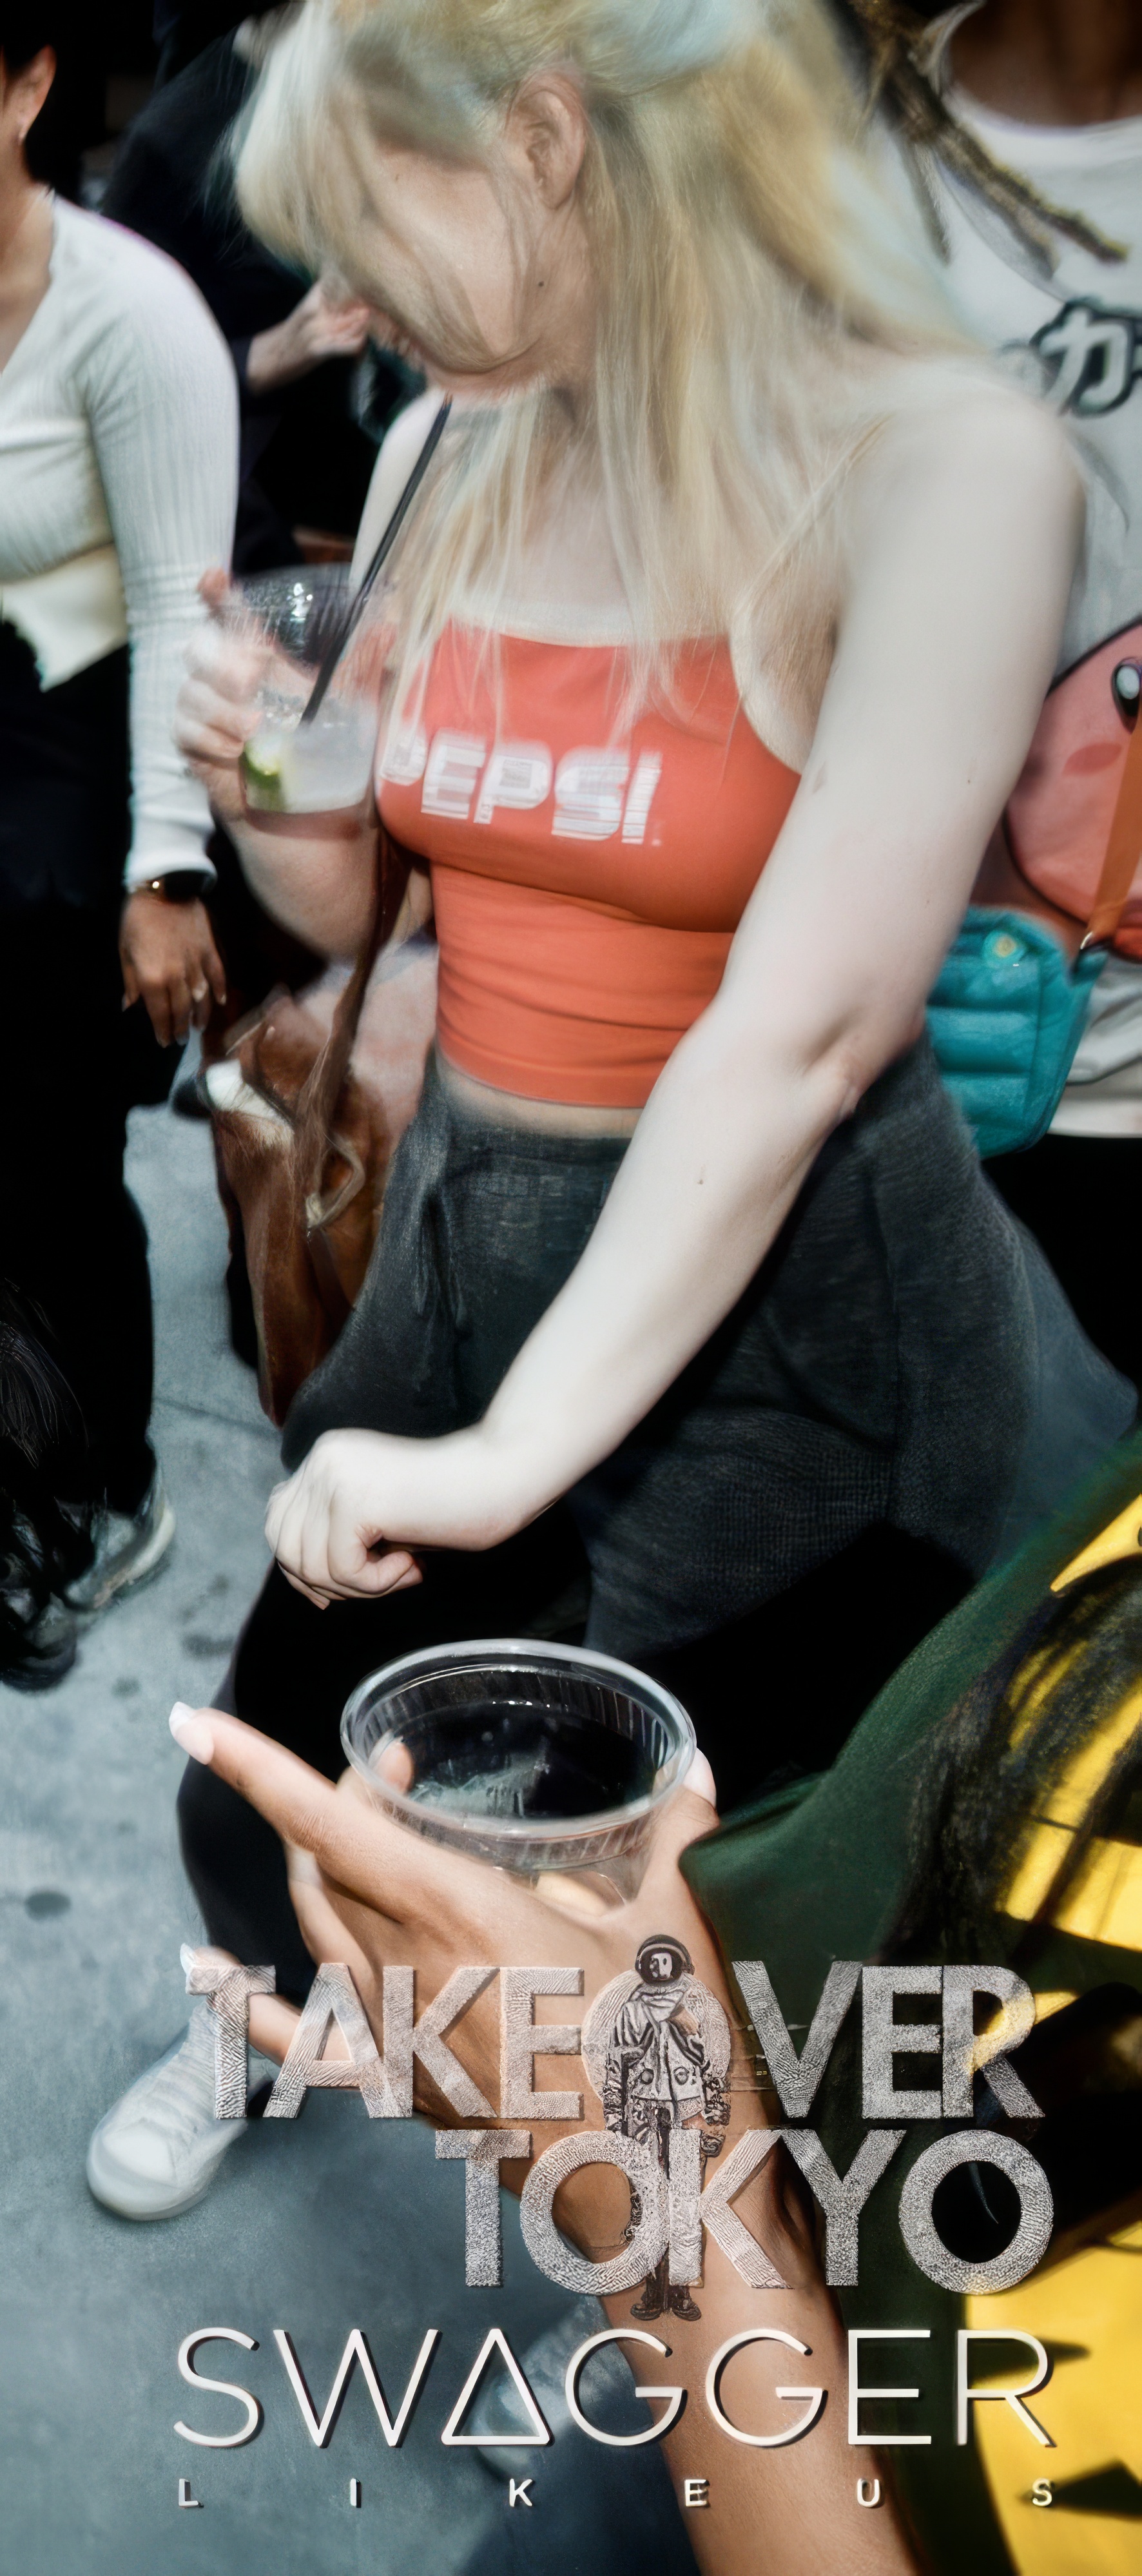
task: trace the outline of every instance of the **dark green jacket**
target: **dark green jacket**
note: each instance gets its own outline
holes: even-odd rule
[[[803,2028],[813,2016],[829,1966],[838,1957],[875,1961],[890,1944],[910,1875],[908,1829],[916,1786],[931,1740],[970,1683],[1013,1643],[1058,1572],[1142,1490],[1142,1431],[1119,1444],[1045,1529],[982,1583],[924,1640],[867,1710],[830,1772],[739,1813],[684,1856],[684,1873],[716,1932],[726,1958],[763,1958],[787,2022]],[[882,2347],[883,2370],[866,2345],[861,2378],[923,2387],[925,2400],[900,2412],[899,2429],[932,2432],[932,2447],[891,2454],[921,2541],[940,2576],[1011,2576],[1012,2563],[997,2524],[975,2448],[955,2446],[953,2412],[954,2339],[961,2303],[923,2278],[903,2248],[896,2211],[907,2166],[941,2132],[935,2123],[912,2128],[862,2214],[860,2289],[840,2294],[846,2323],[929,2327],[932,2342]],[[839,2170],[846,2168],[862,2137],[856,2009],[852,2009],[814,2106],[811,2118]],[[1056,1935],[1033,1982],[1080,1991],[1125,1975],[1137,1983],[1138,1961],[1096,1943]],[[1009,1956],[1025,1928],[997,1915],[989,1964]],[[864,2410],[864,2422],[892,2426],[884,2407]],[[853,2450],[854,2479],[871,2466],[868,2452]],[[1028,2483],[1043,2470],[1042,2457],[1028,2463]]]

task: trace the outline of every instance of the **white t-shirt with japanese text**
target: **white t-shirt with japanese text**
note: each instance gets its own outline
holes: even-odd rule
[[[1072,593],[1058,668],[1064,672],[1100,642],[1142,618],[1142,117],[1071,127],[1032,127],[986,109],[953,82],[948,71],[948,40],[970,9],[960,6],[931,30],[929,66],[949,108],[995,159],[1028,180],[1051,204],[1083,216],[1128,255],[1110,263],[1058,236],[1055,275],[1045,278],[1000,217],[932,164],[948,248],[947,282],[963,317],[1029,387],[1045,396],[1076,434],[1086,467],[1088,518],[1083,561]],[[1142,966],[1112,954],[1096,987],[1089,1021],[1052,1131],[1076,1135],[1142,1135]]]

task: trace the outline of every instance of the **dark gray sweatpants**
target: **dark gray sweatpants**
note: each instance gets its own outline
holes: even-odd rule
[[[569,1496],[592,1568],[589,1643],[632,1659],[700,1636],[756,1607],[878,1523],[934,1543],[976,1575],[1024,1534],[1131,1423],[1135,1393],[1090,1347],[1037,1249],[989,1186],[924,1039],[873,1085],[855,1114],[825,1145],[772,1251],[726,1321],[633,1435]],[[625,1148],[617,1139],[554,1136],[492,1124],[456,1105],[431,1063],[420,1108],[395,1157],[379,1239],[362,1296],[336,1347],[296,1399],[285,1431],[284,1460],[294,1468],[323,1430],[348,1425],[430,1437],[478,1419],[520,1347],[583,1253]]]

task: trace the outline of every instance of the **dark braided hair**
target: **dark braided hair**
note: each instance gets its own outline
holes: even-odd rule
[[[47,1601],[86,1568],[92,1557],[88,1507],[61,1499],[70,1489],[80,1491],[86,1441],[75,1399],[46,1344],[44,1322],[10,1284],[0,1280],[0,1676],[19,1671],[27,1656],[31,1632]]]
[[[986,1957],[981,1942],[1048,1800],[1074,1758],[1118,1716],[1132,1693],[1142,1693],[1142,1557],[1098,1570],[1040,1605],[1010,1648],[969,1687],[933,1742],[916,1793],[910,1825],[910,1882],[892,1946],[926,1956]],[[1052,1920],[1095,1835],[1142,1772],[1142,1705],[1137,1722],[1110,1762],[1075,1829],[1065,1837],[1057,1870],[1038,1904],[1036,1922]]]
[[[832,0],[838,18],[854,42],[867,72],[869,115],[879,109],[899,132],[918,182],[929,227],[942,253],[947,247],[938,205],[924,166],[927,155],[942,163],[952,177],[989,205],[1047,274],[1054,270],[1059,235],[1106,263],[1127,258],[1128,247],[1110,240],[1080,214],[1053,205],[1026,180],[997,161],[945,105],[925,66],[931,31],[925,19],[902,0]]]

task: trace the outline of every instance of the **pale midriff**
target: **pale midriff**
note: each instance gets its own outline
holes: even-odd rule
[[[742,712],[727,644],[695,641],[679,648],[668,699],[656,697],[631,724],[623,721],[624,656],[612,645],[548,642],[451,626],[435,651],[417,724],[391,727],[377,776],[380,810],[390,833],[430,865],[440,960],[437,1042],[446,1061],[497,1090],[536,1100],[614,1108],[641,1107],[678,1040],[711,1001],[720,983],[733,935],[795,794],[798,777],[761,743]]]

